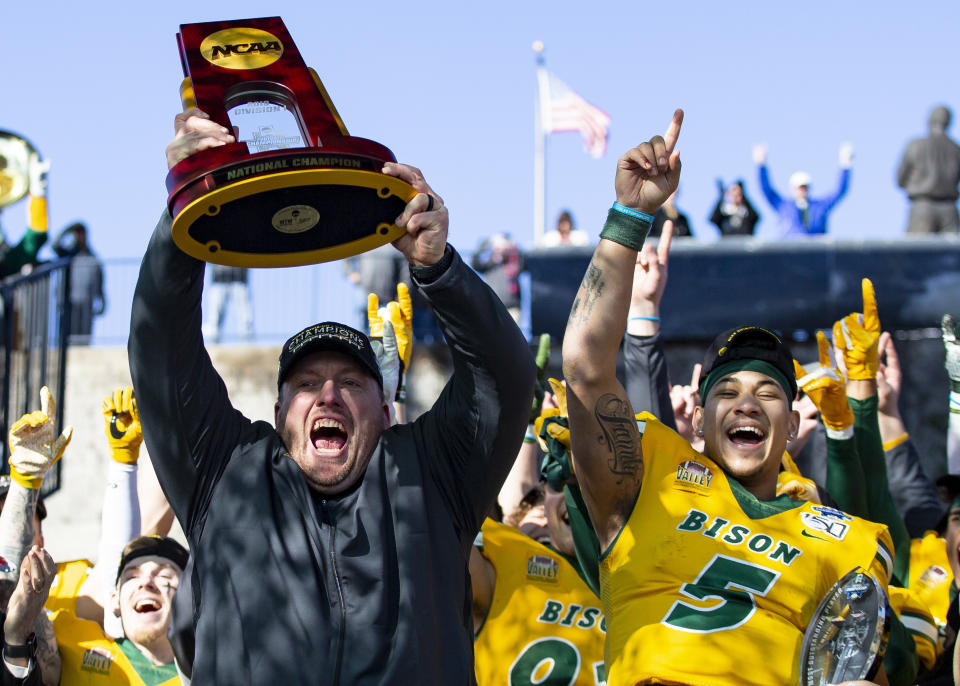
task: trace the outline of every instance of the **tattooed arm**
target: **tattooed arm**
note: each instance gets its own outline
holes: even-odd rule
[[[72,435],[72,427],[68,427],[57,437],[55,426],[56,409],[52,394],[46,385],[41,390],[41,409],[25,414],[12,425],[9,432],[9,441],[11,449],[9,490],[0,518],[0,555],[5,563],[0,565],[0,609],[6,610],[6,604],[20,576],[19,563],[25,558],[36,536],[38,545],[42,545],[34,516],[44,475],[62,455]]]
[[[36,507],[39,496],[39,490],[25,488],[15,481],[11,481],[5,502],[0,513],[0,556],[6,564],[0,564],[0,609],[6,612],[7,604],[20,576],[20,561],[24,559],[34,540]]]
[[[26,670],[27,676],[38,666],[42,683],[53,686],[59,683],[61,674],[61,662],[51,623],[42,609],[57,569],[49,553],[34,545],[23,559],[20,568],[19,581],[10,599],[3,625],[4,651],[3,660],[9,674],[14,674],[13,669]],[[37,647],[34,659],[7,656],[6,645],[25,645],[31,632],[36,635]],[[25,683],[37,683],[35,679],[28,679]],[[25,677],[22,673],[17,675],[21,680]],[[2,683],[8,683],[10,679],[4,679]]]
[[[574,467],[589,514],[603,550],[607,548],[625,524],[638,494],[643,473],[640,439],[625,390],[616,378],[617,350],[625,330],[637,253],[635,246],[642,242],[643,235],[628,236],[623,244],[622,233],[611,240],[602,235],[572,307],[563,342],[563,367],[568,389],[567,399]],[[626,216],[635,211],[653,214],[676,188],[680,172],[679,153],[674,150],[684,114],[677,109],[665,137],[657,136],[626,153],[618,162],[615,182],[617,201],[626,211]],[[634,221],[640,235],[649,229]]]

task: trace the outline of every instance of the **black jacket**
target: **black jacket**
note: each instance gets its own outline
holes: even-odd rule
[[[498,299],[450,248],[441,274],[434,268],[411,268],[413,281],[432,306],[451,348],[455,372],[432,409],[412,423],[385,430],[357,487],[337,498],[321,498],[312,491],[271,424],[250,421],[233,408],[202,344],[200,306],[204,264],[177,250],[170,237],[170,215],[165,212],[145,254],[134,298],[129,349],[131,371],[145,437],[160,482],[191,543],[198,614],[194,684],[460,684],[473,682],[471,590],[467,567],[470,546],[519,449],[529,413],[535,369],[526,341]]]

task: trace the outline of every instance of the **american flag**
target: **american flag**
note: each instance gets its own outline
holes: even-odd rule
[[[541,112],[543,133],[577,131],[581,133],[586,151],[594,158],[600,158],[605,154],[610,118],[608,114],[585,100],[554,75],[546,72],[545,86],[541,91]]]

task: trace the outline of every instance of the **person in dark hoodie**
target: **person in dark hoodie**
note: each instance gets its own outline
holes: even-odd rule
[[[379,366],[365,334],[333,321],[311,326],[287,340],[280,354],[275,424],[247,419],[230,404],[226,389],[203,348],[200,317],[203,263],[181,252],[171,240],[171,214],[164,212],[146,250],[134,298],[128,356],[143,430],[159,480],[188,538],[193,559],[196,655],[191,676],[196,683],[265,684],[447,684],[473,681],[473,634],[468,559],[472,542],[520,447],[531,407],[536,369],[528,345],[502,303],[447,243],[448,214],[442,200],[414,167],[388,162],[382,172],[401,178],[419,191],[395,222],[408,232],[394,243],[410,264],[411,280],[430,304],[450,346],[455,371],[434,406],[412,423],[390,427]],[[175,117],[176,136],[166,150],[169,167],[199,151],[234,141],[229,131],[195,108]]]

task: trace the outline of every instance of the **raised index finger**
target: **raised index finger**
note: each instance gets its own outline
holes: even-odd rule
[[[683,110],[678,108],[674,113],[670,124],[664,136],[667,154],[672,153],[678,139],[683,120],[684,114]]]
[[[657,248],[657,254],[659,265],[666,265],[668,260],[670,248],[674,231],[674,223],[670,220],[666,220],[663,225],[659,242]]]
[[[864,278],[862,282],[863,306],[863,322],[864,328],[868,331],[880,334],[880,324],[877,310],[876,299],[873,285],[869,278]]]
[[[818,330],[816,335],[818,347],[819,366],[823,368],[830,368],[829,343],[824,332],[822,330]]]

